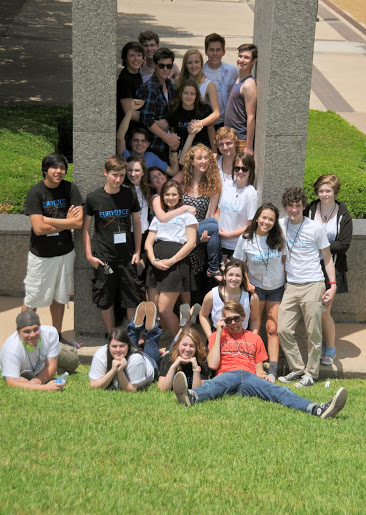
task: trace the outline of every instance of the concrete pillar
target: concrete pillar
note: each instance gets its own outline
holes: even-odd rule
[[[74,137],[73,146],[75,182],[80,189],[84,200],[87,193],[104,184],[103,168],[106,158],[115,152],[116,104],[116,30],[117,8],[116,0],[72,0],[73,28],[73,111]],[[85,258],[80,231],[76,231],[75,243],[77,255],[75,270],[75,331],[82,333],[105,333],[99,310],[91,302],[91,286],[92,270]]]
[[[256,0],[255,8],[254,34],[253,39],[258,48],[257,82],[258,88],[258,100],[256,120],[255,151],[259,201],[271,201],[280,208],[283,190],[290,186],[303,186],[309,103],[311,83],[316,17],[318,0],[293,0],[289,1],[277,0]]]

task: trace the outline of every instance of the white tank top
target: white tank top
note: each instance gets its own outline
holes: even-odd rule
[[[206,91],[208,86],[211,81],[210,80],[206,78],[205,80],[199,87],[200,92],[201,96],[201,100],[204,102],[206,102]]]
[[[215,328],[217,327],[217,322],[222,316],[222,309],[225,303],[221,299],[219,293],[219,287],[214,287],[212,290],[212,296],[213,304],[211,312],[211,316],[212,322]],[[242,325],[243,329],[247,329],[249,321],[250,315],[250,306],[249,293],[243,290],[240,299],[240,303],[243,307],[245,312],[245,316],[243,320]]]

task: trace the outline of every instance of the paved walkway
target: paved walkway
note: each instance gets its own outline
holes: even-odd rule
[[[0,62],[2,70],[0,105],[25,104],[35,104],[62,105],[72,103],[72,82],[71,35],[72,29],[71,0],[49,0],[42,2],[35,0],[3,0],[0,25]],[[227,41],[227,53],[225,59],[235,65],[236,59],[236,48],[240,43],[252,41],[254,14],[254,2],[241,2],[237,0],[174,0],[167,2],[160,0],[135,0],[131,2],[118,0],[118,12],[117,31],[119,48],[128,41],[136,38],[139,32],[151,28],[160,34],[162,44],[166,44],[176,52],[178,65],[187,49],[197,47],[202,50],[204,37],[207,33],[215,31],[225,36]],[[310,105],[312,109],[336,111],[366,134],[366,97],[363,90],[366,79],[366,28],[351,18],[353,0],[342,0],[348,3],[347,13],[343,13],[328,0],[320,0],[314,52],[313,78]],[[116,58],[120,62],[119,49]],[[358,6],[357,17],[362,8]],[[366,2],[363,8],[366,14]]]
[[[322,366],[320,372],[320,378],[353,377],[366,378],[366,325],[362,324],[351,324],[344,323],[336,325],[336,339],[337,357],[334,365],[330,367],[326,367]],[[22,299],[18,298],[0,296],[0,346],[4,343],[5,339],[15,330],[15,319],[20,310],[22,303]],[[101,338],[83,337],[77,339],[83,342],[83,347],[78,351],[80,356],[81,362],[85,364],[90,364],[92,357],[98,348],[105,344],[105,340]],[[73,311],[74,305],[71,301],[68,308],[66,308],[63,327],[63,335],[70,340],[75,338],[73,318]],[[39,311],[41,322],[46,325],[52,325],[49,308],[41,308]],[[306,339],[304,331],[301,329],[297,335],[301,344],[302,352],[306,354]],[[171,341],[167,335],[160,341],[160,347],[168,347]]]

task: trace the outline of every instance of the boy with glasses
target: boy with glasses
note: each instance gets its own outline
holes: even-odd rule
[[[143,82],[145,82],[151,77],[154,72],[154,65],[153,58],[154,54],[160,47],[160,40],[158,34],[150,30],[140,33],[138,38],[139,42],[143,47],[145,54],[145,60],[140,70]],[[173,82],[178,78],[179,74],[179,70],[178,66],[174,63],[170,73],[169,77]]]
[[[208,366],[216,371],[217,375],[211,380],[206,381],[198,388],[188,389],[186,377],[181,371],[176,374],[173,385],[173,389],[177,397],[178,402],[187,406],[191,406],[196,403],[219,398],[225,395],[241,395],[245,397],[257,397],[268,401],[275,402],[323,418],[332,418],[345,406],[347,395],[345,388],[340,388],[332,400],[325,404],[318,404],[297,395],[287,388],[271,383],[263,368],[263,361],[268,358],[263,342],[259,336],[242,328],[242,320],[245,314],[242,305],[236,301],[228,301],[222,311],[222,316],[217,325],[217,331],[210,336],[209,343]]]
[[[168,106],[172,99],[174,91],[174,87],[169,77],[175,57],[173,52],[167,48],[161,48],[155,52],[153,57],[154,67],[154,72],[150,79],[142,85],[137,94],[139,98],[144,101],[144,105],[140,108],[140,120],[148,129],[152,134],[150,149],[164,161],[167,162],[169,157],[169,149],[174,150],[178,150],[180,139],[176,134],[167,134],[168,129],[167,114]]]

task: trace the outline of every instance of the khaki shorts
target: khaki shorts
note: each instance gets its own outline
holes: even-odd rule
[[[30,251],[28,255],[27,274],[24,281],[25,287],[25,294],[24,305],[30,308],[40,308],[50,306],[54,300],[61,304],[68,304],[73,282],[73,274],[75,255],[75,249],[69,253],[64,255],[47,258],[35,256]]]

